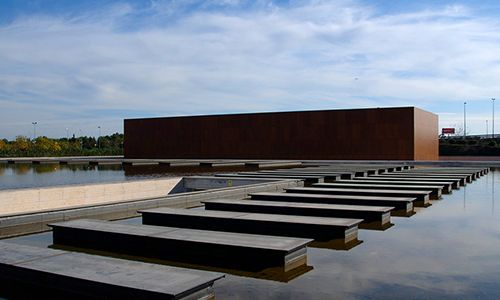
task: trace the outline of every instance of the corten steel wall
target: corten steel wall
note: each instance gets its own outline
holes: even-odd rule
[[[430,161],[439,160],[439,123],[438,116],[423,110],[415,108],[415,115],[414,119],[415,125],[415,140],[414,145],[415,160],[420,161]]]
[[[412,160],[419,159],[438,160],[438,128],[436,115],[411,107],[401,108],[362,109],[243,114],[141,119],[125,119],[125,157],[130,158],[238,159],[331,159],[354,160]],[[421,140],[424,144],[416,146]]]

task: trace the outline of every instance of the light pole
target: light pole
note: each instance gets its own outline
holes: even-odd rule
[[[486,139],[488,136],[488,120],[486,120]]]
[[[37,122],[32,122],[32,123],[34,127],[34,134],[33,139],[36,139],[36,128]]]
[[[80,142],[81,146],[81,150],[83,150],[83,143],[82,132],[83,134],[82,129],[79,129],[79,130],[81,134],[81,141]]]
[[[33,137],[35,150],[36,148],[36,128],[37,122],[35,121],[36,122],[32,122],[32,123],[34,127],[34,132]]]
[[[29,131],[30,138],[30,142],[32,140],[31,131]]]
[[[67,132],[67,149],[69,149],[69,131],[68,130],[70,129],[66,128],[65,129]]]
[[[468,103],[464,102],[464,140],[466,137],[466,104]]]
[[[495,98],[492,98],[492,108],[493,106],[492,113],[492,138],[494,138],[494,104]]]
[[[99,135],[98,140],[99,150],[101,147],[101,143],[100,139],[101,131],[101,126],[98,126],[99,131]]]

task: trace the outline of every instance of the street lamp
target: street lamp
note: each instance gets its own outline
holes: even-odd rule
[[[464,102],[464,140],[466,137],[466,104],[468,103]]]
[[[32,123],[34,127],[34,134],[33,139],[36,139],[36,128],[37,122],[32,122]]]
[[[81,143],[80,141],[81,146],[81,150],[83,150],[83,143],[82,132],[83,134],[82,129],[79,129],[79,130],[81,134]]]
[[[70,129],[66,128],[65,129],[67,132],[67,147],[69,150],[69,131],[68,130]]]
[[[99,136],[98,140],[99,150],[101,147],[101,143],[100,139],[101,131],[101,126],[98,126],[99,132]]]
[[[486,139],[488,136],[488,120],[486,120]]]
[[[36,128],[37,122],[35,121],[36,122],[32,122],[32,123],[34,127],[34,133],[33,135],[34,145],[35,151],[36,149]]]
[[[492,138],[494,138],[494,104],[495,98],[492,98],[492,108],[493,106],[492,113]]]

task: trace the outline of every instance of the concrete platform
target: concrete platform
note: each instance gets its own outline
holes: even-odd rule
[[[256,167],[260,168],[271,167],[285,167],[298,166],[302,165],[302,162],[293,160],[294,161],[279,161],[273,160],[275,161],[260,161],[246,162],[245,165],[247,167]]]
[[[449,181],[450,182],[440,182],[438,181],[434,182],[416,181],[392,180],[394,181],[388,180],[370,180],[369,178],[365,179],[364,178],[360,178],[355,180],[344,180],[336,181],[336,183],[347,184],[355,184],[378,185],[384,185],[403,186],[403,190],[405,186],[428,186],[432,187],[435,186],[442,187],[441,194],[451,194],[453,187],[453,182]]]
[[[54,244],[92,249],[159,259],[175,261],[235,269],[262,269],[270,267],[282,267],[285,272],[306,264],[307,260],[307,244],[314,240],[307,239],[257,235],[166,227],[142,225],[123,224],[98,220],[83,219],[73,221],[49,224],[53,229]]]
[[[428,179],[424,178],[416,178],[396,177],[398,176],[392,177],[374,176],[370,176],[366,178],[354,178],[355,181],[361,180],[362,181],[364,180],[382,182],[394,182],[394,184],[413,184],[411,185],[420,184],[441,184],[445,183],[450,185],[451,183],[452,189],[459,189],[461,185],[460,183],[461,179],[449,179],[447,180],[431,178]]]
[[[163,166],[180,167],[199,166],[199,162],[195,161],[183,160],[157,160],[159,164],[159,165]]]
[[[298,179],[303,180],[307,183],[320,183],[324,182],[324,176],[304,175],[292,175],[270,174],[265,174],[257,172],[244,172],[246,173],[230,174],[215,174],[214,177],[230,177],[253,178],[271,178],[279,180],[288,179]]]
[[[269,192],[253,193],[249,194],[252,200],[277,201],[292,202],[314,203],[346,205],[378,206],[395,207],[391,212],[392,215],[398,215],[409,216],[414,214],[413,203],[417,199],[408,197],[386,197],[364,196],[340,195],[335,195],[304,193],[300,193],[298,191],[294,192],[281,193],[275,192]]]
[[[472,175],[439,175],[415,173],[406,173],[402,172],[400,173],[382,174],[376,176],[386,177],[390,176],[391,177],[397,176],[401,177],[412,178],[431,178],[444,180],[448,180],[452,179],[459,180],[461,185],[465,185],[472,182]]]
[[[159,162],[154,160],[146,159],[124,159],[122,162],[123,165],[130,165],[134,166],[147,165],[159,165]]]
[[[431,199],[436,200],[441,198],[443,186],[409,186],[387,185],[369,184],[357,183],[348,184],[337,182],[332,183],[324,183],[312,184],[312,187],[323,188],[331,188],[335,190],[351,190],[356,192],[358,191],[364,194],[377,196],[378,195],[402,197],[408,196],[417,198],[417,201],[422,201],[425,205],[429,204],[427,200]],[[424,200],[426,194],[428,196],[426,201]]]
[[[311,175],[316,176],[323,176],[325,180],[339,180],[345,175],[349,175],[349,178],[354,177],[354,173],[355,172],[346,174],[342,173],[326,172],[317,172],[307,171],[307,172],[296,170],[282,171],[278,170],[274,171],[268,170],[262,170],[264,171],[259,171],[259,173],[264,174],[271,174],[279,176],[282,175],[289,175],[298,176],[298,175],[302,176],[306,175],[307,176]]]
[[[345,244],[357,240],[358,234],[358,225],[363,219],[331,218],[313,217],[250,213],[229,212],[204,210],[196,210],[165,208],[156,208],[158,209],[141,210],[143,224],[207,230],[232,232],[307,238],[318,240],[325,241],[335,239],[343,239]]]
[[[51,159],[33,159],[32,162],[32,164],[59,164],[59,161]]]
[[[454,187],[461,186],[465,186],[467,183],[467,179],[465,178],[433,176],[424,176],[417,174],[407,174],[401,173],[399,174],[383,174],[366,177],[366,179],[377,179],[381,178],[384,180],[399,180],[422,181],[450,181],[454,182]]]
[[[239,166],[245,166],[245,161],[206,161],[204,162],[200,162],[199,166],[200,165],[202,167],[220,167]]]
[[[1,297],[11,297],[27,299],[153,299],[170,299],[201,300],[214,299],[213,282],[225,276],[224,274],[171,267],[167,266],[78,253],[0,242],[0,278],[2,285],[0,292]]]
[[[359,219],[364,219],[358,226],[362,229],[368,228],[371,229],[384,229],[391,225],[390,220],[391,210],[395,209],[393,207],[350,205],[320,204],[322,203],[303,203],[279,201],[238,200],[219,199],[203,201],[207,210],[213,210],[239,212],[291,215],[298,216],[308,216]]]
[[[477,179],[476,174],[477,173],[449,173],[443,172],[439,173],[433,172],[418,172],[408,171],[406,172],[402,172],[402,174],[414,174],[420,176],[442,177],[461,178],[466,178],[467,182],[470,183],[475,180]]]
[[[475,174],[476,177],[480,177],[484,175],[489,171],[488,168],[477,167],[467,168],[463,167],[457,168],[459,167],[454,167],[446,168],[448,167],[432,168],[427,167],[425,168],[420,168],[411,170],[411,172],[435,173],[442,174]]]

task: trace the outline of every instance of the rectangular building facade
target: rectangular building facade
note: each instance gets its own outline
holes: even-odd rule
[[[386,108],[310,111],[238,114],[135,119],[124,120],[125,138],[125,158],[178,159],[289,159],[312,160],[438,160],[438,115],[413,107],[400,108]]]

